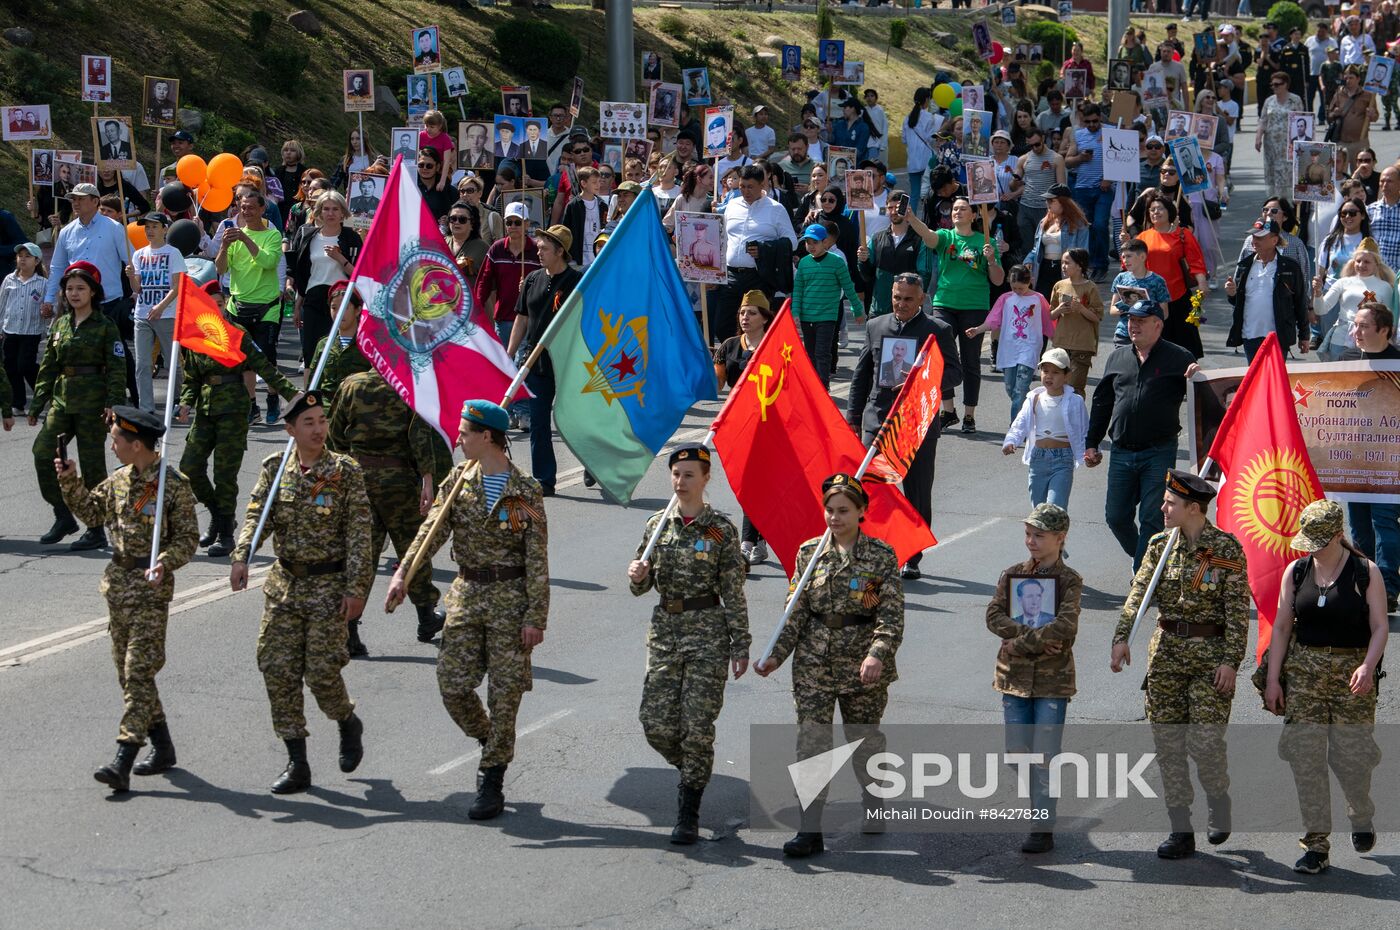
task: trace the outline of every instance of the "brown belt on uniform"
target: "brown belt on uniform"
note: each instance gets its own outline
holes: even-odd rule
[[[277,561],[282,568],[296,578],[305,578],[313,576],[329,575],[343,572],[345,565],[344,559],[319,562],[296,562],[279,557]]]
[[[103,369],[99,366],[92,366],[68,366],[63,369],[63,375],[69,377],[87,375],[94,375],[102,373]]]
[[[1304,644],[1295,640],[1294,645],[1303,649],[1315,652],[1337,655],[1352,656],[1365,656],[1368,652],[1370,647],[1356,647],[1322,646]]]
[[[205,376],[202,380],[202,384],[209,386],[215,386],[232,383],[242,383],[244,379],[242,372],[230,374],[216,374]]]
[[[497,566],[481,569],[460,568],[458,574],[460,578],[485,584],[522,578],[526,576],[526,568],[522,566]]]
[[[817,619],[821,624],[829,629],[836,630],[851,626],[869,625],[875,623],[875,616],[871,614],[818,614]]]
[[[411,462],[403,457],[390,455],[377,455],[357,453],[353,453],[354,457],[362,467],[371,468],[406,468],[411,467]]]
[[[120,568],[128,570],[136,570],[144,568],[148,564],[148,560],[142,559],[135,557],[125,556],[114,553],[111,559],[112,564]]]
[[[717,595],[695,596],[697,597],[663,599],[659,605],[669,614],[679,614],[684,612],[704,609],[721,605],[722,601]]]
[[[1224,625],[1209,623],[1192,623],[1185,621],[1174,621],[1159,618],[1158,623],[1159,628],[1166,632],[1182,637],[1192,638],[1203,637],[1224,637]]]

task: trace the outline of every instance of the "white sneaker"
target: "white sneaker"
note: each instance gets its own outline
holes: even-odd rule
[[[765,542],[761,540],[751,546],[751,554],[750,564],[758,564],[764,562],[768,555],[768,549]]]
[[[742,559],[749,565],[754,564],[754,544],[747,542],[741,542],[740,551]]]

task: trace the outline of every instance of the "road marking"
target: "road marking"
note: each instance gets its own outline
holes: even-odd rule
[[[958,541],[983,530],[1007,518],[999,517],[992,517],[975,526],[957,532],[945,538],[939,539],[933,550],[935,554],[940,550],[945,548]]]
[[[104,614],[100,617],[48,634],[0,650],[0,668],[13,667],[81,645],[106,634],[110,616]],[[228,591],[228,579],[216,579],[176,593],[168,613],[173,616],[224,598],[234,592]],[[270,567],[270,563],[250,569],[248,590],[261,586]]]
[[[562,719],[573,713],[573,709],[564,709],[550,714],[528,725],[517,732],[517,739],[526,736]],[[429,770],[428,774],[435,776],[442,775],[471,761],[481,756],[481,749],[477,749]]]

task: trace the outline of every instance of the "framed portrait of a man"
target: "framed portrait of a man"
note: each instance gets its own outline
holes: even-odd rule
[[[520,144],[524,134],[523,119],[515,119],[508,116],[496,115],[494,121],[494,136],[493,155],[498,161],[504,159],[514,159],[520,157]]]
[[[81,99],[85,102],[110,103],[112,98],[112,59],[108,56],[83,55],[82,60],[82,84]]]
[[[143,127],[175,130],[177,126],[179,83],[178,79],[150,76],[144,76],[143,81],[143,99],[142,122]]]
[[[36,186],[52,186],[54,182],[54,151],[49,149],[33,149],[30,154],[30,182]]]
[[[508,117],[523,118],[531,114],[531,88],[527,86],[507,86],[501,88],[502,104],[502,113]]]
[[[374,112],[373,78],[373,71],[369,69],[348,69],[343,71],[343,108],[345,112]]]
[[[444,73],[444,79],[447,96],[452,99],[466,96],[469,91],[469,85],[465,73],[465,68],[461,67],[447,68]]]
[[[1132,76],[1134,62],[1130,59],[1112,59],[1109,64],[1109,76],[1108,85],[1111,90],[1123,90],[1130,89],[1133,83]]]
[[[1294,144],[1299,141],[1312,141],[1314,137],[1316,115],[1311,112],[1291,112],[1288,116],[1288,154],[1291,159],[1293,155]]]
[[[492,138],[492,124],[480,121],[458,123],[458,145],[459,167],[465,169],[489,169],[494,167],[494,156],[491,144]]]
[[[818,72],[821,77],[838,78],[844,74],[845,50],[845,40],[833,39],[821,39],[818,43]]]
[[[878,386],[882,388],[901,388],[912,369],[918,353],[917,340],[911,337],[903,337],[887,336],[881,340]]]
[[[428,73],[441,71],[441,59],[439,43],[439,29],[436,25],[421,27],[413,30],[413,60],[415,73]]]
[[[130,117],[103,116],[91,118],[93,137],[98,166],[105,170],[125,171],[135,168],[134,146],[131,122]]]
[[[350,226],[359,229],[368,229],[375,213],[385,193],[387,177],[380,175],[373,175],[362,172],[351,172],[348,186],[349,192]]]
[[[682,80],[684,88],[685,100],[688,105],[709,105],[711,101],[711,88],[708,68],[691,68],[682,70]]]
[[[970,204],[994,204],[999,200],[995,161],[990,158],[977,158],[969,157],[963,159],[963,165],[966,175]]]
[[[1007,577],[1009,613],[1014,622],[1030,628],[1045,627],[1056,618],[1058,599],[1057,579],[1052,576],[1016,573],[1009,573]]]
[[[651,85],[648,118],[648,124],[673,128],[678,127],[679,109],[682,91],[681,85],[661,82]]]
[[[407,77],[407,110],[410,126],[421,127],[424,116],[428,110],[437,108],[437,75],[433,73],[411,75]]]
[[[711,284],[725,284],[728,278],[726,271],[724,221],[722,215],[703,213],[677,212],[675,225],[677,260],[682,280]]]
[[[416,160],[418,146],[419,130],[412,127],[396,127],[391,130],[391,140],[389,150],[389,157],[391,165],[397,156],[402,156],[407,164]]]
[[[582,77],[577,76],[573,79],[572,88],[568,109],[571,117],[575,119],[579,116],[582,108],[584,92],[584,83]]]
[[[848,207],[853,210],[869,210],[874,209],[872,172],[868,169],[850,169],[845,174],[846,193]]]

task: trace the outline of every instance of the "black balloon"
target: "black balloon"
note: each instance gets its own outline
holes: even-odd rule
[[[159,195],[161,205],[167,212],[174,213],[182,212],[190,208],[193,202],[188,188],[178,182],[171,182],[162,188]]]
[[[186,258],[198,252],[201,238],[201,231],[199,226],[195,221],[188,219],[181,219],[171,225],[167,233],[167,244],[173,246]]]

